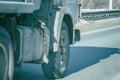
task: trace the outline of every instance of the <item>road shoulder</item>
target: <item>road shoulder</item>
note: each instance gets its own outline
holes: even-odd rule
[[[120,18],[113,18],[109,19],[106,19],[102,20],[92,21],[88,22],[84,20],[82,20],[76,24],[76,28],[80,29],[81,32],[85,32],[97,30],[111,27],[115,26],[120,25],[120,21],[119,23],[120,19]]]

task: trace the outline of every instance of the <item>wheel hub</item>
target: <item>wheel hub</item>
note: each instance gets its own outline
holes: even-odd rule
[[[58,58],[57,58],[59,62],[56,63],[59,65],[58,68],[62,74],[63,73],[64,73],[66,69],[67,66],[66,57],[67,59],[66,54],[67,48],[66,50],[67,46],[66,48],[67,41],[65,35],[62,35],[61,33],[60,46],[58,53]]]

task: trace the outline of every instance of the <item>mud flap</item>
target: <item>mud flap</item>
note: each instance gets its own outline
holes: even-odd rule
[[[74,41],[76,42],[80,40],[80,30],[79,29],[75,29],[75,40]]]
[[[42,59],[44,63],[48,64],[49,60],[48,59],[49,48],[50,40],[50,33],[48,29],[46,28],[48,27],[45,27],[43,28],[44,34],[43,47],[43,55]]]

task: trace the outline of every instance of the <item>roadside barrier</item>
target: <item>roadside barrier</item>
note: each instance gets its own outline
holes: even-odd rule
[[[89,21],[99,20],[113,18],[120,17],[120,9],[117,9],[113,10],[109,10],[95,11],[87,11],[81,12],[81,18],[86,20]]]

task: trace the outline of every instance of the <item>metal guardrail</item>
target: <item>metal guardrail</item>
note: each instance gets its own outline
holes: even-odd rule
[[[120,17],[120,9],[116,10],[107,10],[97,11],[93,11],[81,12],[81,18],[87,20],[87,21],[91,21],[98,20],[111,18]]]

